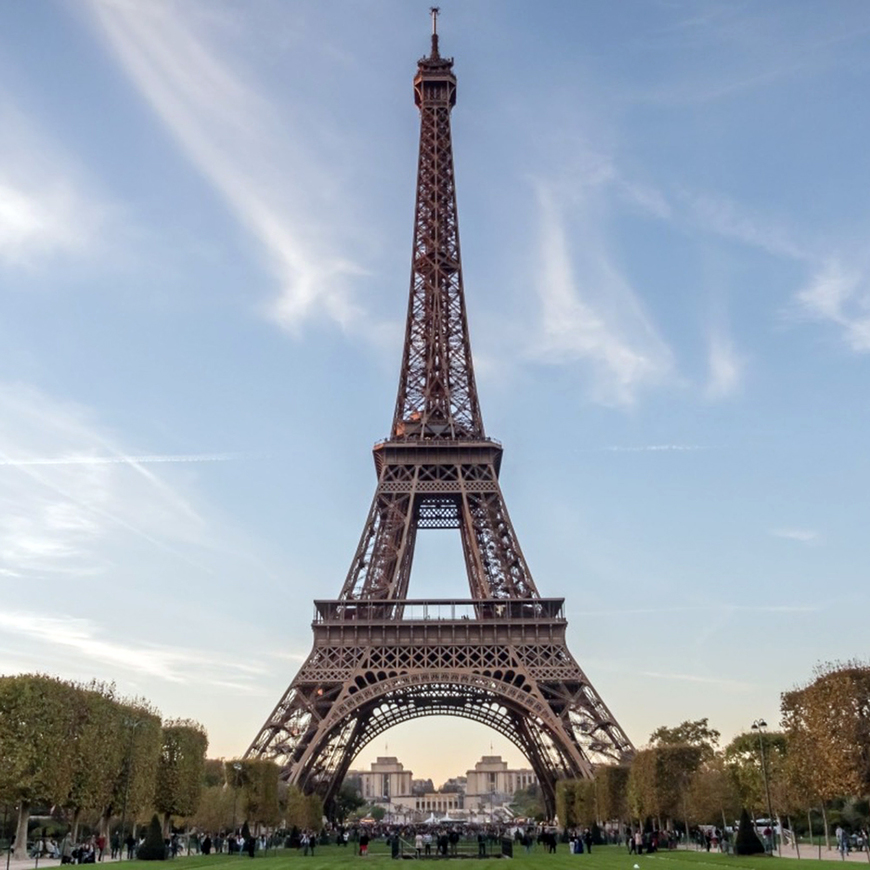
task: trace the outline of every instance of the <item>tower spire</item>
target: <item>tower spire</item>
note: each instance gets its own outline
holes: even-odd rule
[[[435,59],[440,57],[439,52],[437,28],[437,19],[440,12],[440,8],[434,5],[430,10],[432,21],[431,52],[430,58]]]
[[[410,294],[402,368],[391,437],[418,440],[443,439],[480,439],[485,437],[474,376],[463,289],[450,115],[456,100],[456,80],[452,58],[441,58],[437,48],[437,7],[432,8],[432,54],[420,60],[414,82],[414,95],[421,119]]]

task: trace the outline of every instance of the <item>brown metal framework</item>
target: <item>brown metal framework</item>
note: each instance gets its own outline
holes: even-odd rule
[[[402,367],[391,436],[373,448],[378,483],[367,522],[338,600],[315,602],[314,649],[247,751],[247,755],[280,761],[285,779],[322,795],[328,808],[353,758],[372,739],[395,724],[426,715],[456,715],[485,723],[511,740],[532,763],[552,815],[557,778],[591,776],[594,764],[627,761],[634,748],[567,649],[562,600],[540,598],[511,523],[498,482],[503,447],[485,435],[474,378],[462,280],[450,119],[457,92],[452,59],[440,57],[434,9],[431,55],[419,61],[413,87],[421,125],[411,285]],[[470,600],[431,601],[406,598],[418,529],[459,529],[471,593]]]

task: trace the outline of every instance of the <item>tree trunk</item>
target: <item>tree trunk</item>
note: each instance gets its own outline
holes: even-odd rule
[[[788,827],[791,833],[793,839],[796,852],[797,858],[800,859],[800,854],[799,839],[796,832],[795,828],[793,827],[790,815],[787,819]]]
[[[73,819],[72,838],[74,843],[78,843],[78,832],[80,817],[81,808],[76,808],[73,815]]]
[[[98,827],[99,835],[105,838],[107,845],[110,843],[110,824],[112,813],[111,807],[106,807],[100,815]]]
[[[27,841],[28,825],[31,805],[29,801],[21,800],[19,804],[19,810],[13,855],[16,860],[27,860],[28,856],[27,849]]]
[[[827,850],[830,851],[831,848],[830,843],[830,835],[829,828],[826,811],[824,804],[822,804],[821,810],[823,822],[824,829],[825,845]]]
[[[170,833],[171,813],[165,811],[163,821],[163,835],[164,839],[168,838]]]

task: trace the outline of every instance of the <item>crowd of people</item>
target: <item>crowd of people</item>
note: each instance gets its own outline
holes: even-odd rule
[[[596,844],[623,844],[630,854],[647,854],[678,847],[681,835],[673,831],[630,829],[623,830],[575,828],[562,832],[548,825],[504,826],[467,823],[436,826],[376,823],[325,829],[318,832],[312,829],[256,836],[243,832],[191,834],[183,837],[173,834],[164,840],[167,857],[174,858],[180,854],[253,854],[279,846],[298,849],[305,856],[314,856],[317,845],[353,846],[358,855],[365,857],[371,844],[381,842],[395,854],[412,854],[418,858],[470,855],[486,856],[519,846],[529,853],[537,847],[555,853],[560,843],[572,854],[590,854]],[[115,832],[109,842],[101,835],[86,836],[77,842],[69,832],[60,840],[44,836],[36,841],[30,851],[31,857],[59,858],[61,864],[99,863],[107,856],[114,860],[121,856],[133,859],[145,839]],[[691,830],[688,842],[705,851],[729,851],[732,837],[729,831],[711,825]],[[838,851],[844,856],[854,849],[865,850],[869,841],[866,832],[851,833],[838,826],[835,833]],[[772,852],[773,831],[759,831],[768,850]]]

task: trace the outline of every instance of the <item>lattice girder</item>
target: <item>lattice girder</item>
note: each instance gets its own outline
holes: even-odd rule
[[[480,721],[512,740],[531,762],[550,801],[556,779],[566,776],[590,776],[595,762],[623,760],[632,747],[566,647],[564,619],[547,617],[560,602],[539,599],[541,607],[526,605],[529,616],[518,604],[498,617],[501,602],[451,602],[451,606],[466,604],[480,616],[474,619],[403,619],[414,607],[420,613],[421,602],[397,602],[391,616],[376,616],[380,610],[349,611],[345,602],[318,602],[330,616],[315,624],[315,647],[263,733],[267,736],[253,747],[257,755],[281,762],[288,780],[331,799],[347,766],[346,761],[383,730],[401,722],[427,715],[453,715]],[[424,602],[427,607],[444,606],[445,602]]]

